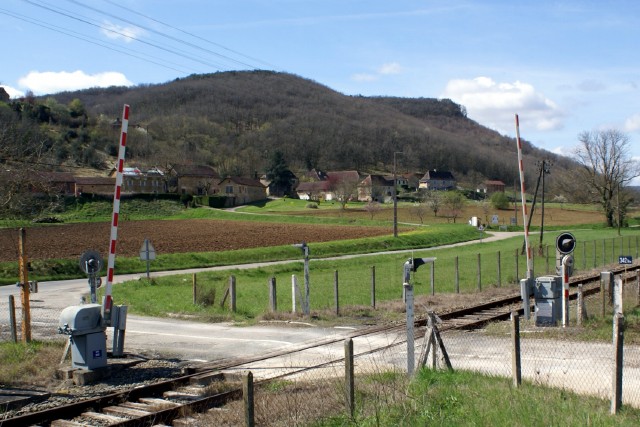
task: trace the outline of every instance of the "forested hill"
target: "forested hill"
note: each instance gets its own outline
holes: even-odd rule
[[[66,105],[78,98],[84,106],[88,119],[85,141],[97,150],[113,151],[115,129],[114,120],[121,115],[123,103],[131,106],[128,156],[131,162],[158,164],[175,161],[211,164],[222,174],[245,175],[264,172],[276,150],[281,151],[292,170],[299,171],[315,168],[324,170],[355,169],[362,171],[391,172],[394,152],[403,152],[398,158],[398,171],[451,170],[459,180],[501,179],[510,186],[518,177],[516,145],[513,139],[504,137],[467,118],[465,108],[446,99],[346,96],[315,82],[291,74],[261,71],[249,71],[195,75],[162,84],[122,88],[94,89],[53,95],[57,102]],[[524,143],[526,170],[533,176],[536,172],[535,162],[544,158],[569,167],[569,161]]]

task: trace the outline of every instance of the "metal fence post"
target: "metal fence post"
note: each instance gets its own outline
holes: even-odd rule
[[[611,410],[610,409],[611,414],[617,414],[621,406],[622,402],[623,369],[623,361],[624,325],[624,316],[621,314],[615,314],[614,319],[613,348],[614,348],[614,365],[612,383]]]
[[[338,270],[334,270],[334,294],[335,312],[336,316],[339,316],[339,281]]]
[[[234,275],[231,275],[229,279],[230,304],[230,307],[232,312],[236,312],[236,279]]]
[[[519,315],[515,312],[511,312],[511,327],[512,349],[512,371],[514,386],[519,387],[521,384],[522,375],[521,374],[521,357],[520,336]]]
[[[481,255],[479,252],[477,255],[477,287],[478,291],[481,291],[482,287],[481,282]]]
[[[353,340],[350,338],[345,340],[344,344],[345,358],[345,376],[347,405],[351,418],[353,418],[355,411],[355,393],[354,370],[354,363]]]
[[[292,299],[292,313],[296,313],[297,306],[296,302],[297,284],[297,278],[294,274],[291,277],[291,283],[292,287],[291,291]]]
[[[582,243],[583,265],[583,270],[586,270],[586,241],[583,241]]]
[[[497,286],[500,287],[501,285],[501,253],[499,250],[497,253]]]
[[[271,312],[276,312],[277,310],[277,305],[276,284],[276,278],[272,276],[269,280],[269,296],[270,308]]]
[[[518,249],[516,249],[515,252],[515,273],[516,281],[519,277],[519,256]]]
[[[456,293],[460,293],[460,289],[459,270],[459,258],[460,257],[456,256],[454,261],[455,277],[455,291]]]
[[[194,273],[192,275],[192,290],[193,304],[196,305],[197,303],[197,275],[198,274]]]
[[[245,426],[248,427],[255,427],[254,406],[254,388],[253,377],[252,372],[248,372],[243,378],[243,400],[244,404]]]
[[[9,295],[9,317],[11,333],[12,340],[15,344],[18,342],[17,333],[17,327],[15,311],[15,299],[13,295]]]
[[[406,309],[406,317],[407,339],[406,346],[407,344],[407,371],[408,375],[413,375],[415,366],[414,330],[414,312],[413,289],[413,285],[404,282],[403,287],[405,291]]]
[[[375,310],[376,304],[376,279],[375,266],[371,266],[371,305]]]
[[[578,294],[576,314],[577,318],[577,326],[582,326],[583,322],[583,321],[586,317],[584,301],[583,286],[584,285],[580,284],[578,286]]]
[[[434,296],[435,294],[435,261],[433,261],[432,263],[431,261],[430,272],[431,291],[431,295]]]
[[[636,270],[636,306],[640,306],[640,270]]]

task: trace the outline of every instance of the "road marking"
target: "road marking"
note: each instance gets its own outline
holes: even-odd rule
[[[291,345],[294,343],[284,341],[274,340],[265,340],[250,338],[237,338],[215,337],[199,336],[179,334],[167,333],[162,333],[143,331],[139,331],[127,329],[127,333],[135,333],[149,335],[156,335],[174,337],[188,338],[201,339],[213,340],[228,341],[240,341],[263,342],[282,344]]]

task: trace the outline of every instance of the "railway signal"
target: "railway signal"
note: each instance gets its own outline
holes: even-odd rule
[[[89,276],[88,280],[90,289],[91,303],[95,304],[97,301],[96,289],[101,286],[101,280],[98,274],[102,269],[103,265],[103,259],[97,251],[91,250],[85,252],[81,255],[79,264],[82,271]]]

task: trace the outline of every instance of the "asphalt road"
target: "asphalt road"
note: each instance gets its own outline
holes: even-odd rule
[[[320,338],[334,336],[338,337],[345,336],[351,330],[339,328],[325,328],[303,323],[277,323],[240,327],[227,323],[205,323],[169,318],[151,318],[129,314],[127,318],[127,327],[125,335],[125,351],[174,357],[185,360],[205,360],[210,361],[239,356],[249,356],[263,353]],[[80,304],[83,297],[89,293],[87,278],[70,280],[39,282],[39,293],[32,294],[30,299],[33,338],[56,336],[60,313],[66,307]],[[15,286],[0,287],[0,331],[4,340],[8,332],[8,295],[14,295],[17,307],[20,303],[20,289]],[[176,271],[153,272],[153,276],[159,276],[196,273],[201,271],[259,267],[269,265],[300,261],[300,260],[193,269]],[[517,236],[518,233],[497,232],[483,240],[484,242]],[[115,275],[113,284],[137,279],[145,274]],[[371,254],[351,255],[337,258],[351,258],[359,256],[379,255]],[[478,240],[451,245],[455,246],[478,243]],[[107,332],[109,350],[111,339],[111,328]],[[16,317],[20,318],[21,313],[18,307]]]

